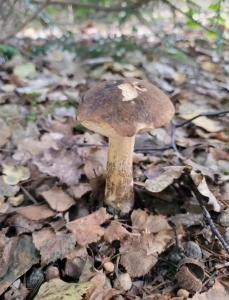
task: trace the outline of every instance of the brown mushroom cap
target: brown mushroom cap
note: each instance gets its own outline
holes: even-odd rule
[[[86,127],[103,135],[108,136],[118,135],[130,137],[135,135],[138,131],[145,131],[165,125],[171,120],[174,114],[174,107],[170,99],[158,88],[145,80],[141,80],[128,78],[127,79],[106,81],[99,84],[93,87],[86,93],[82,102],[79,108],[78,117],[79,121]]]

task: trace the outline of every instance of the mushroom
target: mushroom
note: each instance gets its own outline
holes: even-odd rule
[[[109,144],[107,168],[105,198],[105,203],[123,214],[128,213],[133,207],[134,202],[133,183],[133,155],[135,139],[135,135],[139,132],[145,132],[166,125],[172,118],[174,114],[174,106],[168,97],[159,89],[147,81],[130,78],[125,79],[106,81],[98,84],[87,91],[79,107],[78,118],[82,125],[91,130],[109,138]]]

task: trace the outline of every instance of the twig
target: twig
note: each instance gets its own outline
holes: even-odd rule
[[[204,204],[204,201],[208,198],[201,194],[193,181],[193,180],[189,174],[188,173],[185,177],[185,181],[187,182],[188,186],[192,191],[196,198],[203,212],[203,214],[213,234],[217,237],[221,244],[228,254],[229,254],[229,246],[215,225],[212,219],[210,214],[206,208]]]
[[[194,120],[200,117],[206,116],[207,117],[216,117],[223,116],[229,114],[229,110],[223,110],[225,111],[215,112],[210,112],[202,113],[192,118],[178,124],[172,121],[171,144],[167,146],[160,148],[136,148],[135,151],[138,152],[150,153],[154,151],[165,151],[173,148],[176,154],[180,159],[184,159],[184,158],[179,151],[176,144],[176,128],[179,128],[185,126],[189,124]]]
[[[35,204],[39,204],[38,203],[34,197],[21,185],[20,186],[20,187],[23,192],[31,201],[32,202]]]
[[[200,117],[204,117],[202,116],[209,117],[214,117],[223,116],[227,114],[229,114],[229,110],[224,110],[226,111],[214,112],[210,112],[202,113],[198,115],[179,124],[175,124],[176,129],[177,128],[182,127],[190,123],[194,120]]]

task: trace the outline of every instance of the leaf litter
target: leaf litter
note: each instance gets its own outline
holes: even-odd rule
[[[203,213],[195,193],[187,182],[187,176],[191,177],[209,212],[214,226],[228,243],[228,136],[228,121],[225,116],[213,118],[208,115],[189,120],[201,113],[214,113],[226,108],[225,103],[228,98],[226,90],[225,67],[221,62],[217,65],[211,61],[213,56],[195,52],[196,62],[201,64],[197,75],[194,65],[176,62],[162,53],[158,59],[137,50],[124,55],[126,61],[116,62],[112,57],[95,65],[92,61],[81,62],[73,53],[59,49],[51,49],[48,53],[30,61],[25,57],[17,57],[3,65],[0,74],[0,222],[1,226],[0,243],[0,289],[3,299],[14,299],[12,295],[19,295],[21,300],[32,294],[37,299],[50,299],[50,292],[56,299],[63,297],[79,299],[112,299],[179,300],[189,299],[202,300],[228,299],[228,274],[226,268],[229,257],[212,230]],[[103,206],[104,184],[103,177],[106,173],[107,151],[107,139],[99,135],[85,130],[76,120],[78,103],[86,90],[96,82],[105,78],[119,79],[128,76],[146,78],[158,85],[168,93],[176,107],[175,128],[177,151],[184,157],[178,159],[177,152],[172,149],[170,128],[163,128],[149,135],[137,136],[134,160],[135,206],[131,214],[122,219],[109,213]],[[207,278],[202,283],[193,272],[191,286],[196,279],[202,289],[195,294],[188,287],[182,291],[177,275],[181,265],[187,257],[193,259],[192,264],[185,265],[184,269],[190,276],[190,266],[195,269],[199,261],[202,265]],[[44,279],[43,283],[33,276],[35,268],[40,268]],[[29,280],[35,280],[36,288],[30,289]],[[187,120],[186,126],[178,126]],[[186,43],[181,39],[178,44]]]

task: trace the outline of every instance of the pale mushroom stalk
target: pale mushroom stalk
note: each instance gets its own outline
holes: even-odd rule
[[[134,199],[133,186],[133,152],[134,148],[135,136],[131,137],[125,137],[117,135],[109,138],[108,162],[107,163],[106,189],[105,195],[106,203],[113,208],[121,211],[124,213],[128,213],[133,206]]]

